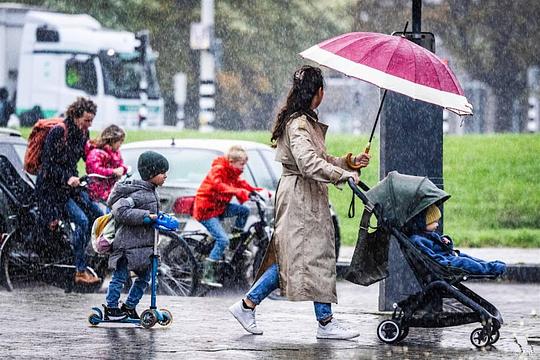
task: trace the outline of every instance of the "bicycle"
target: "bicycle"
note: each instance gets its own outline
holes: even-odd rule
[[[265,198],[253,191],[250,195],[250,200],[256,204],[258,220],[250,225],[246,230],[231,237],[229,249],[225,254],[225,259],[220,262],[220,279],[226,289],[236,288],[244,289],[250,286],[260,266],[271,237],[271,230],[265,215],[267,207]],[[186,295],[203,295],[211,289],[199,283],[203,261],[209,256],[215,241],[204,231],[183,231],[180,236],[189,247],[182,246],[183,255],[179,259],[192,261],[192,255],[197,264],[196,273],[192,276],[191,291]],[[167,265],[165,257],[162,262]]]
[[[8,291],[27,286],[32,283],[39,281],[63,288],[68,292],[75,289],[79,291],[92,291],[98,289],[101,285],[100,283],[92,286],[75,286],[74,277],[75,270],[71,239],[73,229],[71,222],[61,218],[53,229],[48,229],[38,225],[40,221],[40,212],[34,194],[33,184],[24,180],[5,156],[0,156],[0,188],[5,194],[17,212],[9,216],[9,221],[13,222],[13,230],[5,237],[0,245],[0,280]],[[98,273],[89,265],[87,270],[97,277]]]
[[[158,267],[158,284],[157,290],[159,295],[190,296],[203,295],[209,290],[201,287],[199,280],[201,276],[202,262],[209,254],[213,246],[213,240],[207,233],[200,231],[189,231],[177,232],[160,230],[160,242],[158,246],[161,254],[161,260]],[[228,288],[235,286],[246,287],[251,283],[262,261],[266,249],[270,240],[270,228],[267,223],[265,215],[266,205],[264,198],[255,192],[250,195],[250,200],[256,203],[259,220],[249,226],[247,230],[232,239],[227,258],[222,264],[222,273]]]

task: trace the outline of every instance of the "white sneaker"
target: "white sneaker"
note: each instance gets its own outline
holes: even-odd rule
[[[245,309],[242,303],[242,299],[234,304],[228,309],[231,314],[235,317],[245,330],[252,334],[257,335],[262,335],[263,331],[258,328],[255,319],[256,309],[251,310],[249,309]]]
[[[316,337],[319,339],[328,339],[345,340],[354,338],[360,336],[359,332],[353,331],[342,326],[336,319],[332,319],[329,323],[324,326],[319,323]]]

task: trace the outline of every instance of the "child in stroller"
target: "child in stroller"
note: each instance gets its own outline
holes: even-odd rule
[[[458,250],[454,249],[452,239],[447,235],[441,235],[436,232],[442,214],[436,205],[430,205],[427,209],[423,211],[411,220],[405,227],[409,228],[405,231],[409,237],[410,241],[426,254],[442,265],[463,269],[472,274],[481,275],[500,275],[504,273],[506,269],[506,263],[499,261],[486,261],[478,259],[463,253]]]
[[[380,340],[388,344],[392,344],[405,340],[410,328],[430,328],[455,326],[478,322],[482,326],[473,330],[470,337],[472,344],[477,347],[484,347],[498,341],[503,320],[501,314],[495,306],[461,283],[471,278],[494,279],[504,268],[504,264],[497,263],[483,272],[478,272],[452,261],[469,261],[468,265],[486,264],[475,258],[456,256],[449,238],[444,239],[435,233],[434,219],[438,220],[440,214],[431,205],[440,205],[451,196],[437,187],[426,177],[403,175],[393,170],[377,185],[370,189],[367,185],[360,183],[361,188],[349,180],[349,184],[356,196],[362,200],[364,207],[356,246],[346,279],[354,283],[367,286],[388,277],[388,252],[391,239],[395,240],[403,256],[413,273],[419,286],[419,291],[395,303],[392,317],[381,322],[376,331]],[[413,219],[421,219],[423,224],[415,232],[410,225],[414,223]],[[373,213],[378,221],[375,231],[369,224]],[[425,233],[427,221],[433,225]],[[435,243],[432,239],[437,239],[437,251],[433,251]],[[433,252],[436,256],[430,257],[425,249]],[[426,213],[431,220],[426,221]],[[438,262],[436,255],[441,257]]]

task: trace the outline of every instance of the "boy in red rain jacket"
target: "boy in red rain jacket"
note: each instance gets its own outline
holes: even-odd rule
[[[215,159],[209,172],[202,182],[196,194],[193,213],[194,218],[203,224],[215,240],[214,246],[209,256],[204,263],[204,272],[201,284],[217,287],[222,286],[217,276],[217,266],[229,244],[229,238],[219,219],[236,216],[233,232],[242,232],[249,215],[249,208],[242,204],[249,199],[249,194],[253,191],[260,191],[264,189],[254,187],[240,177],[248,160],[247,154],[241,146],[232,146],[226,155]],[[229,203],[234,195],[240,204]]]

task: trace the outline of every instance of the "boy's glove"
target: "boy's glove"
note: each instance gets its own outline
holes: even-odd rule
[[[158,215],[157,219],[155,220],[153,225],[156,229],[160,230],[169,231],[173,231],[177,230],[179,226],[179,222],[174,216],[166,214],[160,212]]]

